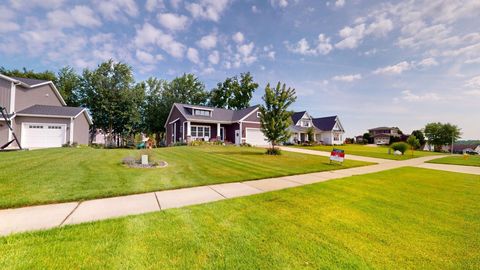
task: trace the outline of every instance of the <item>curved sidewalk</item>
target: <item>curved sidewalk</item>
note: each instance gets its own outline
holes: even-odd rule
[[[431,159],[439,158],[439,156],[430,156],[402,161],[387,161],[374,165],[347,169],[281,177],[249,181],[229,183],[187,188],[116,197],[91,200],[80,202],[73,202],[0,210],[0,235],[6,235],[21,232],[46,229],[62,226],[144,213],[210,202],[261,193],[310,184],[357,175],[377,172],[407,166],[418,166]]]
[[[291,147],[279,146],[279,149],[286,151],[306,154],[317,155],[321,156],[330,157],[330,152],[313,150],[298,148]],[[360,156],[354,155],[346,154],[344,159],[347,159],[359,161],[371,162],[380,164],[393,162],[397,162],[399,161],[386,159]]]

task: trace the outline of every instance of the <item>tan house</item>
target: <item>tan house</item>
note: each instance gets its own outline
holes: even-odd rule
[[[379,127],[371,129],[368,130],[371,136],[374,140],[374,143],[378,145],[386,145],[390,144],[390,138],[393,137],[400,137],[401,133],[398,127]]]
[[[19,147],[14,138],[14,134],[18,139],[22,148],[37,148],[60,147],[65,144],[70,144],[74,143],[83,144],[88,144],[89,140],[89,129],[92,122],[91,118],[85,108],[77,107],[68,107],[53,83],[49,81],[23,78],[11,77],[0,74],[0,107],[6,115],[6,120],[0,113],[0,148],[5,148],[14,149]],[[9,123],[13,130],[9,129]]]

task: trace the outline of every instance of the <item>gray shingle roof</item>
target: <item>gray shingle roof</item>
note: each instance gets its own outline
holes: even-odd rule
[[[330,131],[334,128],[336,121],[337,116],[327,116],[329,117],[315,118],[313,120],[313,124],[319,129],[325,131]]]
[[[29,78],[13,77],[9,77],[21,82],[30,86],[35,85],[42,83],[49,82],[48,80],[31,79]]]
[[[77,115],[85,109],[81,107],[54,106],[42,105],[34,105],[32,106],[24,109],[16,113],[19,114],[44,115],[49,116],[62,116],[73,117]]]
[[[234,122],[238,121],[250,113],[259,106],[254,106],[243,109],[238,111],[220,108],[208,107],[209,106],[193,105],[175,103],[174,106],[176,106],[185,117],[189,120],[214,121],[230,122]],[[210,117],[207,116],[193,115],[190,108],[195,108],[204,109],[212,111],[212,116]]]
[[[306,112],[307,111],[302,111],[300,112],[294,112],[291,117],[294,125],[301,119]]]

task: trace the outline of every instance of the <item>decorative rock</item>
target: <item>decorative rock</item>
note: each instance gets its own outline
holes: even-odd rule
[[[394,151],[394,155],[402,155],[402,154],[399,150],[395,150],[397,151]]]
[[[147,165],[149,164],[148,159],[148,155],[142,155],[141,158],[141,164],[143,165]]]

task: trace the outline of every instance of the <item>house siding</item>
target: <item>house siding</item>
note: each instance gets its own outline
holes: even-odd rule
[[[90,126],[86,116],[85,117],[85,113],[83,113],[77,117],[74,121],[74,127],[73,142],[75,142],[79,144],[83,144],[85,145],[89,144],[89,137],[90,139],[89,130]]]
[[[245,139],[246,137],[246,129],[249,128],[261,128],[261,124],[259,123],[244,123],[243,121],[242,126],[242,139]]]
[[[34,105],[42,105],[59,106],[63,106],[56,94],[51,85],[43,85],[43,86],[32,88],[25,88],[21,86],[16,86],[15,107],[15,111],[17,112]]]
[[[260,119],[261,118],[257,117],[258,108],[257,110],[253,111],[248,117],[243,120],[243,121],[252,122],[256,122],[260,123]]]
[[[169,145],[173,144],[173,133],[174,123],[170,124],[170,123],[178,118],[177,125],[176,139],[177,143],[180,139],[183,139],[183,133],[181,135],[180,132],[181,131],[183,132],[183,124],[186,120],[178,109],[177,107],[173,107],[172,112],[169,118],[167,119],[166,124],[166,137],[167,145]]]
[[[10,104],[10,96],[12,83],[6,80],[2,79],[0,79],[0,107],[5,107],[8,113],[11,113]]]
[[[7,124],[3,121],[0,121],[0,146],[1,146],[8,142],[8,128]]]

